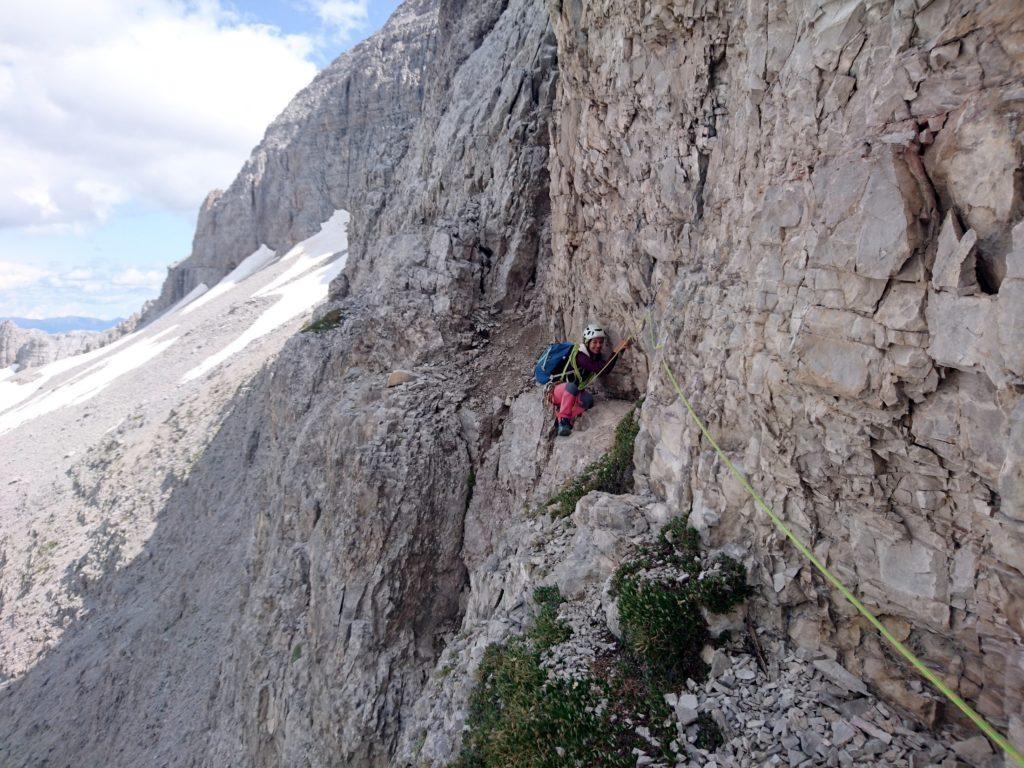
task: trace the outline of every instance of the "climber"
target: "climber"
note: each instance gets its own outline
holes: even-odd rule
[[[574,345],[560,372],[551,377],[559,382],[548,397],[557,410],[556,427],[558,436],[568,436],[572,431],[574,419],[594,406],[594,396],[586,390],[598,377],[610,373],[614,367],[619,355],[633,343],[628,339],[619,344],[607,362],[601,355],[608,338],[603,329],[595,324],[590,324],[583,331],[583,345]]]

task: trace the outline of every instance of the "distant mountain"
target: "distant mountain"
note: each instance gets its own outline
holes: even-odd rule
[[[21,329],[36,329],[51,333],[61,333],[78,330],[97,331],[104,331],[114,327],[123,321],[123,317],[109,320],[94,318],[74,316],[35,319],[16,317],[0,317],[0,321],[9,320],[15,323]]]

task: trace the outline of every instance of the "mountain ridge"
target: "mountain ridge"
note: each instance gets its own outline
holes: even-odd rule
[[[11,317],[0,317],[0,322],[10,321],[22,329],[30,329],[41,330],[52,334],[80,330],[100,332],[110,330],[123,322],[126,318],[115,318],[111,320],[80,316],[66,316],[43,318],[28,318],[9,316]]]

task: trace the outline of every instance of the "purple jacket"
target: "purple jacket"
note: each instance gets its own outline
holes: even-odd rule
[[[584,379],[590,379],[603,371],[602,375],[606,375],[612,371],[619,357],[614,358],[609,365],[607,359],[602,356],[595,358],[588,353],[583,345],[579,345],[575,360],[577,368]],[[571,365],[568,358],[562,372],[566,374],[563,382],[573,382],[578,386],[582,387],[584,383],[576,374]]]

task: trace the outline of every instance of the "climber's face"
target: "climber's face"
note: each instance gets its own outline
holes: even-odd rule
[[[588,352],[592,355],[596,356],[601,354],[604,343],[604,339],[600,337],[597,337],[590,340],[587,344]]]

